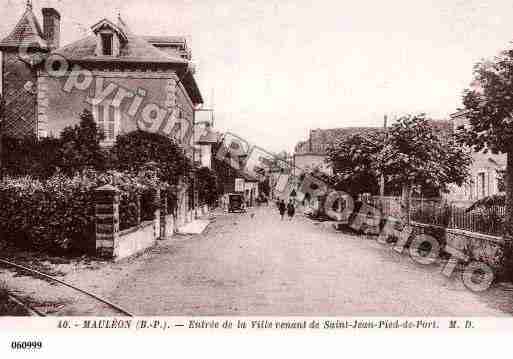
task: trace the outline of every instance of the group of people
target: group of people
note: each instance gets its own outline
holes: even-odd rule
[[[294,203],[292,199],[290,199],[288,204],[287,205],[283,199],[282,199],[277,202],[278,209],[281,217],[281,220],[284,220],[285,213],[287,213],[289,220],[292,220],[295,214],[295,207]]]

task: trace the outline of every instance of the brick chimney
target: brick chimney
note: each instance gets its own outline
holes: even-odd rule
[[[43,20],[43,30],[44,36],[51,50],[59,49],[60,43],[60,15],[58,11],[53,8],[42,8]]]

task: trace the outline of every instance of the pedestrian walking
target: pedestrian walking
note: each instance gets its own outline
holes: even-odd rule
[[[286,206],[284,200],[280,200],[278,203],[278,207],[281,218],[281,220],[284,220],[284,216],[286,211]]]
[[[289,202],[287,206],[287,213],[290,221],[294,217],[295,213],[295,206],[293,201],[292,198]]]

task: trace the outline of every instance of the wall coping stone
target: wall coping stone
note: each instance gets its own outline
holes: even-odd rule
[[[468,237],[476,238],[493,242],[501,245],[505,242],[503,238],[501,237],[494,236],[485,234],[458,229],[447,229],[447,232],[450,233],[454,234],[461,235]]]
[[[119,240],[123,240],[123,237],[125,237],[130,234],[134,233],[140,230],[153,225],[154,223],[153,219],[148,221],[145,221],[140,223],[139,225],[135,226],[132,227],[119,232]]]
[[[119,190],[115,187],[109,184],[107,184],[96,189],[94,190],[96,191],[106,191],[115,192],[119,192]]]
[[[501,237],[474,232],[458,229],[453,229],[431,224],[426,224],[412,221],[411,224],[414,226],[429,228],[427,227],[442,229],[451,234],[461,235],[466,237],[475,238],[492,242],[498,244],[503,245],[507,240]]]

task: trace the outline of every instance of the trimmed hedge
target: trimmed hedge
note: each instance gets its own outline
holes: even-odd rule
[[[20,248],[57,252],[78,251],[83,252],[93,249],[95,241],[94,228],[95,219],[94,206],[94,189],[106,184],[114,184],[120,191],[121,202],[120,209],[120,227],[129,227],[138,224],[137,207],[133,207],[134,200],[144,192],[162,185],[148,174],[136,174],[125,172],[107,172],[99,173],[95,171],[89,170],[73,177],[68,177],[62,174],[57,174],[46,180],[40,180],[29,177],[14,178],[6,177],[0,181],[0,237],[8,243]]]
[[[42,181],[28,177],[15,178],[7,177],[0,182],[0,234],[4,241],[17,247],[27,249],[44,250],[52,252],[74,248],[87,249],[94,238],[94,210],[93,191],[97,184],[81,178],[69,178],[60,174],[52,177],[46,181]]]
[[[4,136],[1,138],[2,144],[2,166],[1,170],[3,175],[14,176],[31,176],[35,178],[47,178],[54,175],[60,165],[58,160],[61,146],[61,140],[53,138],[46,138],[38,140],[35,136],[31,136],[23,138],[16,138]]]
[[[0,186],[0,240],[5,243],[28,249],[59,252],[71,250],[85,251],[94,248],[94,189],[106,184],[112,184],[120,190],[120,230],[138,225],[141,220],[152,220],[156,204],[152,192],[157,188],[167,188],[167,182],[177,186],[191,175],[192,165],[182,149],[172,140],[164,136],[138,131],[119,136],[114,147],[109,150],[100,146],[103,135],[96,125],[90,111],[84,110],[80,115],[80,124],[63,130],[60,138],[39,139],[32,137],[19,139],[3,137],[2,160]],[[169,207],[176,211],[177,200],[175,195],[170,195]],[[207,183],[211,188],[212,176],[206,176]],[[118,172],[105,169],[116,168]]]

